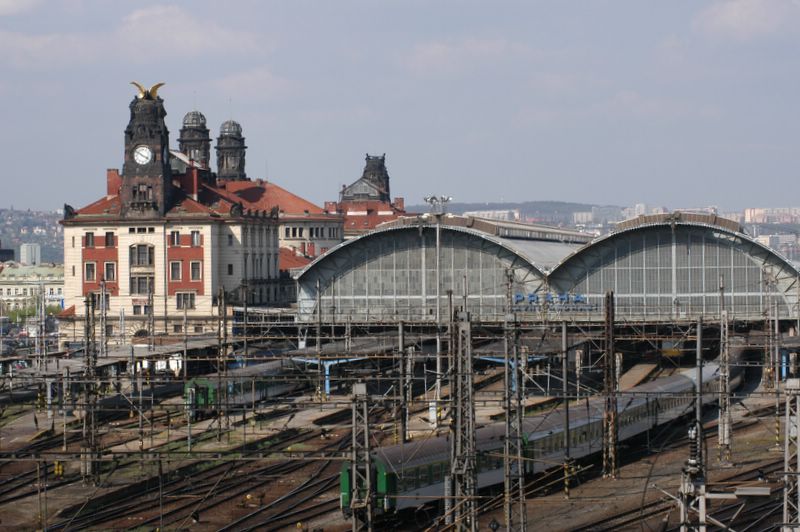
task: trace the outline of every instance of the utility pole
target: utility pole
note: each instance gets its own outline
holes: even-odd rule
[[[322,309],[321,282],[317,278],[316,285],[316,337],[315,346],[317,358],[317,396],[322,399],[324,392],[324,376],[322,358],[322,339],[321,335],[322,327]]]
[[[450,202],[452,198],[448,196],[438,196],[432,195],[424,197],[424,201],[431,206],[431,212],[435,218],[436,222],[435,231],[435,261],[436,283],[435,295],[436,299],[435,311],[436,329],[436,371],[435,390],[434,397],[436,405],[435,410],[435,425],[438,429],[440,423],[442,379],[443,369],[442,359],[441,316],[441,270],[440,266],[441,238],[441,218],[445,214],[446,204]]]
[[[570,427],[569,406],[568,383],[568,345],[567,324],[564,320],[562,323],[562,383],[563,405],[563,424],[564,428],[563,435],[564,459],[563,465],[564,473],[564,492],[566,497],[569,498],[570,482],[570,474],[572,466],[572,462],[570,454]]]
[[[603,421],[603,477],[616,478],[618,473],[617,454],[618,435],[617,402],[617,390],[618,384],[617,379],[614,330],[615,313],[614,304],[614,291],[607,291],[605,298],[605,315],[604,338],[605,347],[604,360],[604,396],[605,394]]]
[[[727,311],[722,309],[720,320],[720,336],[719,401],[718,441],[719,449],[719,461],[729,465],[731,461],[732,418],[731,409],[730,362],[729,329]]]
[[[182,327],[183,331],[183,351],[182,370],[183,382],[186,383],[188,379],[188,314],[187,306],[189,305],[184,304],[183,313],[183,323]]]
[[[706,511],[705,463],[703,454],[702,399],[702,323],[702,318],[698,318],[696,337],[696,370],[695,397],[695,420],[689,430],[690,450],[690,455],[682,472],[679,503],[680,507],[680,524],[681,532],[687,532],[692,529],[701,532],[706,532]],[[698,504],[699,521],[696,527],[690,525],[689,511],[696,500]]]
[[[799,433],[800,421],[800,379],[792,378],[786,380],[785,387],[786,400],[785,417],[784,458],[784,479],[783,520],[783,532],[790,532],[800,529],[800,437]]]
[[[152,283],[149,283],[147,302],[148,315],[147,313],[149,338],[148,345],[148,350],[153,351],[155,347],[155,329],[154,306],[154,296]],[[166,308],[165,310],[165,317],[166,315]]]
[[[506,435],[504,451],[504,473],[505,477],[504,512],[506,531],[523,531],[527,529],[526,499],[524,479],[523,434],[522,424],[524,413],[520,370],[519,349],[520,330],[515,314],[510,312],[506,315],[505,326],[505,399],[504,403],[505,409]]]
[[[89,293],[85,299],[84,366],[84,408],[82,454],[83,461],[81,470],[84,483],[96,485],[99,480],[98,462],[96,461],[97,451],[96,401],[97,397],[95,387],[97,355],[96,348],[95,325],[95,297],[93,293]]]
[[[451,476],[453,484],[453,511],[454,525],[458,531],[477,531],[477,507],[475,498],[477,494],[477,481],[475,437],[475,416],[473,396],[473,378],[471,332],[471,316],[467,311],[459,312],[457,347],[455,373],[451,389],[453,400],[453,433],[451,439]]]
[[[107,319],[108,310],[106,284],[104,278],[100,283],[100,339],[101,337],[100,346],[100,358],[105,358],[108,356]]]
[[[361,382],[353,384],[352,409],[351,490],[352,532],[373,531],[373,494],[370,451],[369,430],[369,400],[366,383]]]

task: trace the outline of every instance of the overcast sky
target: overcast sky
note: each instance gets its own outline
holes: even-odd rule
[[[57,208],[65,202],[79,207],[105,194],[105,168],[122,166],[123,131],[128,121],[133,79],[149,86],[161,80],[173,148],[183,115],[196,107],[206,115],[214,138],[222,121],[232,117],[242,124],[248,145],[247,172],[251,177],[265,177],[317,203],[337,198],[340,186],[359,178],[365,153],[386,154],[393,194],[416,204],[427,194],[446,194],[461,202],[555,200],[625,205],[641,202],[673,208],[718,205],[722,210],[799,204],[797,179],[800,156],[800,49],[800,2],[794,0],[662,1],[348,1],[192,1],[170,3],[76,0],[0,0],[0,155],[0,207]]]

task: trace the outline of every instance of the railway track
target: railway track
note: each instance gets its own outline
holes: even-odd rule
[[[657,517],[675,509],[675,500],[667,498],[661,498],[643,504],[639,507],[604,518],[583,526],[577,530],[599,532],[620,530]],[[714,483],[727,483],[739,481],[757,480],[758,476],[763,473],[768,474],[782,471],[784,465],[782,459],[765,463],[761,463],[744,471],[736,473],[714,480]]]
[[[333,461],[327,460],[321,464],[309,478],[286,494],[268,504],[262,506],[223,527],[219,532],[262,530],[275,528],[282,524],[288,525],[290,521],[294,522],[319,516],[334,510],[338,508],[338,498],[334,498],[315,504],[310,507],[300,508],[315,498],[336,486],[339,478],[338,472],[320,478],[323,473],[331,468]],[[344,450],[349,442],[346,437],[338,442],[337,450]]]
[[[157,526],[168,525],[191,519],[193,514],[198,513],[198,499],[203,504],[202,512],[243,495],[271,481],[274,476],[288,474],[308,465],[307,463],[287,461],[232,475],[237,468],[247,469],[238,463],[225,462],[209,466],[200,471],[170,472],[163,477],[161,483],[152,479],[144,486],[137,490],[137,496],[106,497],[106,501],[83,508],[68,519],[50,525],[50,530],[77,529],[112,525],[111,528],[153,525]],[[272,450],[309,440],[320,435],[317,431],[295,434],[282,438],[260,452]],[[153,512],[154,504],[158,511]]]

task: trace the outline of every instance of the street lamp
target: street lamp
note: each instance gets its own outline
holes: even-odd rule
[[[440,298],[441,292],[440,258],[441,241],[440,237],[441,217],[445,212],[446,206],[453,198],[449,196],[439,196],[431,195],[425,197],[423,200],[431,206],[431,213],[436,217],[436,252],[435,256],[436,278],[436,305],[435,309],[436,313],[435,317],[436,321],[436,370],[435,393],[436,408],[435,423],[438,428],[439,418],[442,382],[441,379],[443,368],[442,369],[441,342],[441,302]]]

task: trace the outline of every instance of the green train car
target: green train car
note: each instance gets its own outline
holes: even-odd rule
[[[288,363],[278,360],[231,370],[224,376],[216,374],[192,378],[184,385],[184,396],[187,413],[193,421],[211,416],[216,412],[218,404],[222,401],[229,407],[255,404],[264,400],[301,390],[304,386],[299,378],[292,382],[268,378],[285,374],[292,369]],[[227,392],[227,396],[220,394],[220,390]]]
[[[450,470],[450,440],[446,437],[437,437],[424,440],[377,448],[371,453],[375,508],[378,512],[389,513],[439,503],[444,492],[444,481]],[[631,394],[618,402],[619,440],[631,438],[655,427],[693,412],[693,397],[696,373],[692,368],[679,374],[640,385],[631,390]],[[524,474],[529,476],[549,469],[563,460],[564,436],[563,415],[559,408],[549,414],[526,417],[523,422],[525,469]],[[479,489],[502,485],[504,481],[504,455],[505,423],[493,423],[476,430],[476,449],[477,485]],[[569,431],[570,455],[574,458],[588,456],[602,449],[602,424],[604,404],[602,398],[593,398],[572,410]],[[347,516],[352,515],[352,465],[346,461],[340,471],[340,500],[342,512]],[[719,374],[717,364],[707,364],[703,369],[703,403],[716,402]],[[731,375],[731,385],[734,389],[741,381],[741,371]]]

